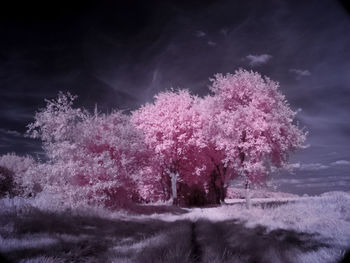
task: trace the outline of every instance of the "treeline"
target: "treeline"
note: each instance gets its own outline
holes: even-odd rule
[[[81,202],[99,204],[110,207],[127,205],[131,202],[146,202],[172,199],[174,204],[189,205],[201,205],[211,203],[219,203],[224,200],[229,182],[236,177],[243,177],[247,189],[252,184],[263,184],[273,167],[281,167],[286,166],[289,152],[302,147],[305,140],[305,132],[293,123],[296,113],[291,110],[285,98],[278,89],[278,83],[256,73],[238,69],[235,74],[215,75],[210,86],[210,94],[204,97],[199,97],[186,90],[171,90],[157,94],[153,102],[145,105],[128,115],[118,110],[109,114],[91,113],[84,109],[73,106],[75,95],[60,93],[56,99],[47,100],[47,106],[36,113],[34,122],[28,126],[28,133],[31,137],[41,139],[48,161],[44,163],[35,163],[30,157],[24,172],[17,171],[9,164],[18,157],[11,155],[2,158],[0,174],[0,180],[8,182],[12,175],[12,189],[0,188],[0,192],[10,194],[34,195],[39,191],[47,191],[61,195],[63,199],[76,204]]]

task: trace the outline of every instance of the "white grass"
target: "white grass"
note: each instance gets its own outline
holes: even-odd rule
[[[28,235],[20,238],[4,238],[0,237],[0,252],[5,253],[16,249],[24,249],[22,248],[29,249],[36,248],[46,246],[50,246],[58,242],[57,239],[51,237],[47,237],[32,235]]]
[[[194,246],[198,246],[200,252],[196,252],[200,257],[200,262],[249,262],[257,258],[262,262],[312,262],[323,263],[338,262],[350,247],[350,194],[342,192],[333,192],[314,197],[252,199],[252,209],[247,210],[243,199],[229,200],[224,205],[217,207],[182,209],[180,213],[172,208],[163,210],[162,204],[147,206],[155,211],[146,215],[136,214],[125,211],[112,212],[102,208],[85,207],[77,209],[62,205],[61,201],[42,196],[33,199],[15,198],[11,199],[5,198],[0,200],[0,256],[19,262],[73,262],[77,261],[92,262],[193,262]]]

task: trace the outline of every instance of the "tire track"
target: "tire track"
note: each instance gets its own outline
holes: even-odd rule
[[[196,227],[196,223],[194,222],[192,222],[191,227],[191,256],[192,262],[197,263],[201,262],[202,256],[202,251],[199,243],[197,239]]]

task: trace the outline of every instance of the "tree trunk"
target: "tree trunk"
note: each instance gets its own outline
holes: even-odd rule
[[[178,204],[177,191],[177,183],[178,173],[170,173],[171,180],[171,184],[172,194],[173,205],[177,205]]]
[[[221,204],[225,203],[225,199],[227,192],[227,187],[224,185],[221,186],[220,198],[220,202]]]
[[[207,196],[207,203],[212,204],[220,204],[221,199],[223,194],[222,184],[221,180],[220,175],[217,170],[213,170],[210,175],[209,188],[209,190]]]
[[[251,204],[250,201],[250,197],[249,186],[249,182],[246,182],[245,185],[245,190],[246,204],[246,208],[249,209],[250,209]]]
[[[171,189],[171,178],[167,175],[162,175],[161,179],[160,180],[160,184],[162,189],[163,199],[165,201],[170,200],[168,199],[172,198]]]

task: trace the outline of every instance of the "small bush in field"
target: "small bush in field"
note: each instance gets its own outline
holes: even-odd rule
[[[8,196],[12,196],[13,195],[14,185],[13,179],[14,175],[14,173],[8,169],[4,167],[0,166],[0,197]]]
[[[11,172],[11,195],[22,196],[26,197],[35,195],[41,188],[40,183],[41,183],[38,176],[38,169],[39,165],[32,157],[28,156],[19,156],[13,153],[11,153],[1,156],[0,157],[0,166],[5,168]]]

